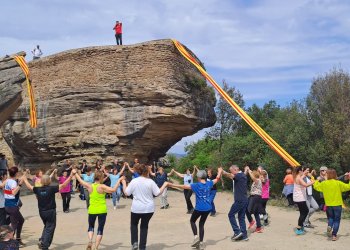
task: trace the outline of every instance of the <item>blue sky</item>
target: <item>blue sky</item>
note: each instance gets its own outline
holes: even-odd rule
[[[282,106],[293,100],[306,97],[313,77],[322,74],[335,66],[340,66],[347,71],[350,65],[350,52],[349,48],[350,34],[350,1],[332,0],[295,0],[291,1],[267,0],[156,0],[141,1],[131,0],[126,1],[106,0],[53,0],[47,1],[35,0],[27,1],[13,0],[9,1],[1,0],[0,29],[0,56],[24,50],[28,53],[36,44],[40,44],[45,55],[51,54],[68,49],[96,45],[114,44],[113,25],[117,19],[123,22],[124,29],[123,40],[126,45],[160,38],[176,38],[190,48],[204,63],[209,73],[219,82],[225,79],[241,91],[248,106],[254,103],[261,105],[273,98]],[[172,152],[183,153],[184,143],[199,139],[205,133],[202,131],[190,137],[185,138],[171,149]]]

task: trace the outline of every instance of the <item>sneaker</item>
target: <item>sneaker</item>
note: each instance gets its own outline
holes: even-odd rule
[[[268,214],[263,215],[263,218],[261,218],[265,221],[269,220],[268,219]]]
[[[255,221],[253,219],[249,224],[248,229],[250,229],[255,225]]]
[[[333,235],[332,237],[332,241],[337,241],[337,239],[338,239],[336,235]]]
[[[311,228],[310,229],[316,228],[314,226],[308,223],[309,224],[307,224],[303,227],[307,228]]]
[[[248,241],[250,239],[246,236],[244,237],[239,241]]]
[[[42,243],[39,241],[37,245],[38,247],[38,249],[42,249]]]
[[[237,234],[235,233],[231,238],[232,241],[235,241],[243,236],[243,233],[241,232]]]
[[[254,232],[257,233],[262,233],[263,232],[263,228],[261,227],[257,227]]]
[[[92,242],[89,242],[86,248],[86,250],[92,250]]]
[[[118,208],[115,206],[112,208],[115,210]]]
[[[192,244],[191,243],[191,247],[196,248],[199,246],[200,242],[200,240],[198,236],[195,236],[195,237]]]
[[[327,228],[327,235],[328,237],[332,237],[332,229],[329,225]]]
[[[165,207],[165,209],[168,209],[169,208],[169,204],[168,203]]]
[[[138,250],[138,242],[134,242],[131,249],[134,250]]]
[[[204,242],[200,242],[199,244],[199,248],[200,250],[204,250],[205,248]]]
[[[159,208],[161,209],[165,209],[165,207],[163,206],[161,207]]]
[[[304,229],[300,228],[300,229],[297,228],[294,230],[297,235],[304,235],[305,233]]]
[[[268,220],[267,220],[265,221],[264,221],[263,225],[266,226],[270,225],[269,224]]]
[[[213,212],[209,214],[211,215],[209,216],[215,217],[217,215],[215,214],[217,213]]]

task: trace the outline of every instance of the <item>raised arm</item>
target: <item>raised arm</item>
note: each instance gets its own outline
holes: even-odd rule
[[[29,182],[26,175],[23,175],[23,181],[27,188],[31,191],[33,191],[33,187],[34,188]]]
[[[168,172],[167,175],[168,177],[172,175],[174,171],[174,169],[172,169],[169,174]]]
[[[155,174],[152,170],[152,166],[149,166],[149,174],[154,177],[156,176],[156,172]]]
[[[184,178],[184,174],[182,174],[173,169],[173,173],[175,173],[178,177],[183,178]]]
[[[229,173],[224,170],[223,169],[222,174],[223,176],[227,178],[234,179],[235,175],[231,173]]]
[[[304,187],[308,187],[313,185],[315,181],[312,179],[311,179],[309,183],[307,183],[302,179],[306,176],[302,175],[303,176],[299,178],[299,184],[303,186]]]
[[[66,187],[70,182],[70,181],[75,174],[76,174],[76,170],[74,170],[76,169],[72,170],[71,175],[61,184],[59,184],[59,190],[61,190],[61,189]]]
[[[51,180],[54,176],[56,180],[58,180],[57,173],[57,169],[54,169],[52,173],[50,174],[50,178]]]
[[[113,188],[111,187],[106,186],[108,185],[101,185],[102,188],[105,193],[112,193],[116,192],[122,181],[125,180],[125,177],[123,176],[119,178],[117,182]]]
[[[215,184],[220,181],[223,171],[224,170],[220,167],[219,169],[218,167],[218,172],[217,176],[213,181],[214,185]]]
[[[122,168],[119,173],[120,177],[122,175],[125,169],[127,163],[128,166],[128,164],[129,163],[125,162]]]
[[[260,180],[253,175],[253,171],[251,170],[250,170],[249,166],[246,166],[245,171],[247,173],[248,173],[253,182],[256,183]]]
[[[84,186],[84,187],[88,189],[89,192],[92,192],[92,186],[88,183],[83,180],[82,179],[79,174],[75,173],[75,176],[77,180],[78,180],[80,184]]]
[[[133,173],[135,172],[133,168],[131,168],[129,164],[127,166],[130,172]]]
[[[196,177],[195,176],[195,173],[197,169],[198,171],[198,167],[195,165],[192,167],[194,168],[192,174],[192,178]]]

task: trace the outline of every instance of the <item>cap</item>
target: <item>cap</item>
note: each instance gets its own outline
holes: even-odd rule
[[[320,171],[327,171],[329,169],[325,166],[321,166],[320,169]]]
[[[207,178],[207,174],[205,170],[199,170],[196,176],[201,179],[206,179]]]

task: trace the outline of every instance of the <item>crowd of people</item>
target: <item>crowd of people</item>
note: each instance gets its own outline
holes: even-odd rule
[[[121,197],[128,197],[132,199],[130,218],[130,243],[133,250],[140,249],[146,249],[149,223],[155,212],[155,197],[160,196],[161,209],[169,209],[168,195],[168,188],[183,189],[187,213],[191,214],[190,223],[194,238],[191,247],[199,249],[204,249],[205,224],[208,216],[216,217],[215,200],[217,192],[217,183],[224,178],[228,178],[232,180],[234,195],[234,201],[228,213],[228,218],[232,228],[232,241],[248,241],[248,230],[255,233],[263,233],[265,228],[269,223],[269,217],[266,206],[270,196],[270,180],[266,169],[261,165],[255,170],[251,170],[248,166],[241,168],[236,165],[230,166],[227,173],[222,167],[214,168],[209,167],[203,170],[194,165],[192,172],[190,168],[183,174],[173,169],[167,172],[165,168],[153,165],[140,164],[137,158],[133,163],[124,162],[117,160],[106,166],[102,160],[98,160],[94,167],[88,165],[84,159],[79,167],[67,159],[61,167],[45,172],[38,170],[33,176],[28,169],[20,169],[15,166],[9,167],[4,155],[0,155],[0,249],[16,249],[25,245],[22,241],[21,235],[24,219],[20,209],[22,204],[20,197],[21,186],[25,185],[35,195],[40,217],[44,226],[38,242],[39,249],[49,249],[53,239],[56,226],[56,207],[55,194],[60,193],[62,200],[62,211],[69,214],[71,197],[74,191],[79,192],[80,199],[86,201],[88,224],[88,241],[86,249],[99,249],[104,233],[104,228],[107,218],[107,202],[106,198],[111,197],[113,209],[117,210]],[[298,235],[305,234],[305,228],[314,228],[309,219],[314,212],[320,209],[326,212],[328,221],[327,233],[331,240],[336,241],[339,227],[343,203],[342,193],[350,190],[349,173],[337,178],[336,170],[320,167],[320,175],[316,177],[316,171],[309,168],[296,167],[288,170],[284,180],[285,186],[283,192],[287,198],[290,206],[297,206],[300,214],[295,232]],[[183,184],[174,184],[168,180],[172,174],[183,179]],[[196,197],[194,207],[191,199],[192,193]],[[319,198],[313,198],[316,192],[320,194]]]

